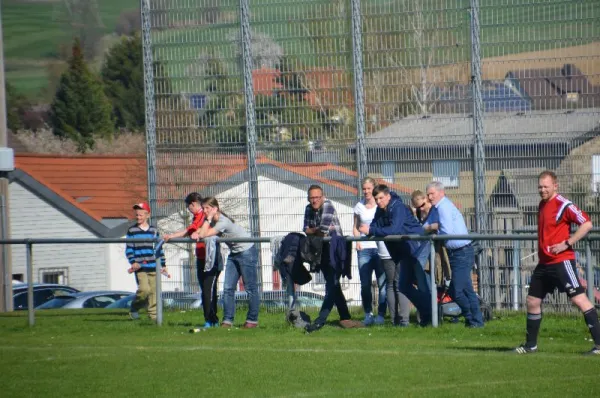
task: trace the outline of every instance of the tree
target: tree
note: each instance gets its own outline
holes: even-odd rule
[[[144,129],[145,121],[143,64],[142,41],[140,35],[136,34],[132,37],[122,37],[120,41],[111,48],[105,60],[101,73],[105,88],[105,92],[113,106],[113,114],[117,127],[135,131],[140,131]]]
[[[7,126],[10,130],[15,131],[24,127],[23,118],[25,112],[30,105],[26,97],[19,93],[10,83],[6,82],[5,86],[7,115]]]
[[[102,83],[90,71],[84,59],[79,39],[75,39],[72,49],[72,56],[68,63],[68,69],[61,77],[60,83],[51,107],[52,119],[55,134],[61,137],[67,137],[77,142],[81,153],[93,147],[95,136],[106,137],[112,136],[114,125],[111,115],[111,105],[103,90]]]

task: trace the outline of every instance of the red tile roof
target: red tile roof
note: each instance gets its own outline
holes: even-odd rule
[[[15,164],[17,168],[25,172],[66,200],[99,221],[104,218],[132,218],[131,204],[147,199],[147,175],[145,158],[140,156],[74,156],[70,157],[51,155],[16,155]]]
[[[24,154],[15,156],[16,167],[25,172],[66,200],[98,221],[107,218],[132,218],[131,208],[132,204],[147,199],[147,182],[146,159],[141,156],[82,156],[28,155]],[[185,152],[157,153],[157,198],[164,199],[182,200],[189,192],[200,191],[209,186],[229,179],[247,168],[246,155],[220,155],[216,157],[211,153]],[[329,163],[283,163],[272,160],[264,156],[259,156],[257,160],[259,164],[271,165],[300,175],[324,185],[338,188],[353,195],[357,194],[357,187],[327,177],[326,172],[333,172],[347,176],[352,179],[357,177],[357,173],[346,168]],[[411,189],[395,184],[387,184],[394,190],[404,193],[410,193]]]
[[[276,92],[282,89],[283,86],[277,81],[280,75],[280,71],[278,69],[270,68],[266,68],[262,68],[253,70],[252,73],[252,78],[254,94],[272,95]]]

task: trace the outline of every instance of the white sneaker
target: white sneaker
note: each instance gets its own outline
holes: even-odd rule
[[[138,320],[140,317],[138,312],[130,312],[129,314],[129,318],[132,320]]]

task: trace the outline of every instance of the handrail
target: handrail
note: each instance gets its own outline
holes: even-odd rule
[[[384,237],[364,237],[344,236],[345,241],[380,241],[389,242],[410,240],[427,241],[431,242],[430,260],[433,265],[435,257],[435,248],[433,242],[438,241],[457,240],[516,241],[514,248],[515,252],[513,260],[513,308],[518,311],[519,305],[518,300],[519,262],[518,252],[520,248],[519,241],[537,241],[537,234],[478,234],[474,233],[465,235],[392,235]],[[159,242],[160,238],[149,239],[127,238],[28,238],[24,239],[0,239],[0,245],[26,245],[26,268],[28,288],[28,318],[30,327],[35,324],[33,301],[33,245],[42,244],[95,244],[118,243],[140,243]],[[583,238],[587,260],[586,267],[586,277],[588,281],[588,297],[593,301],[593,272],[591,252],[591,241],[600,241],[600,234],[592,233]],[[261,237],[227,238],[218,237],[216,241],[225,243],[230,242],[269,243],[274,237]],[[436,289],[431,288],[432,326],[438,327],[438,313],[437,293]],[[198,241],[188,238],[171,239],[168,243],[195,243]],[[157,312],[157,325],[162,325],[162,305],[158,305]],[[157,277],[157,297],[160,297],[161,285],[161,280]],[[432,288],[436,285],[435,272],[430,272]],[[157,274],[160,274],[160,261],[157,261]],[[332,237],[323,237],[324,241],[330,241]]]

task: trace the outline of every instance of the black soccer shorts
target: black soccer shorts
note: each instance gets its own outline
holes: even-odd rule
[[[581,285],[577,276],[577,272],[574,260],[566,260],[555,264],[538,264],[533,273],[531,279],[528,295],[537,298],[544,299],[546,295],[557,289],[561,292],[566,292],[570,298],[586,292]]]

